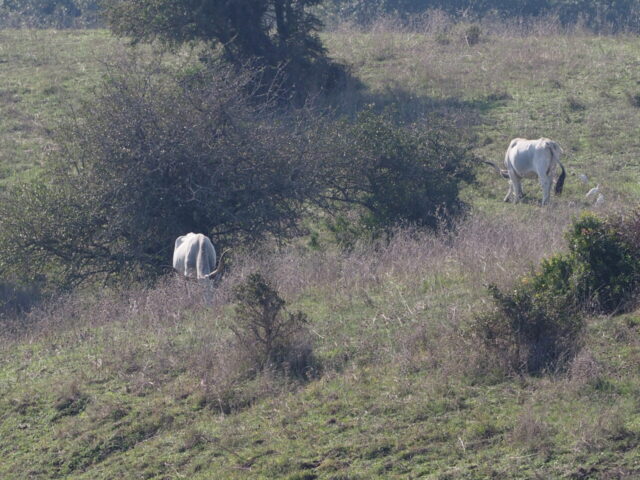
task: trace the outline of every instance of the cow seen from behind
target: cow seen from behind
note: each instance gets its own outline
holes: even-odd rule
[[[208,280],[213,279],[216,275],[222,271],[224,253],[220,259],[220,263],[216,269],[216,251],[210,239],[205,235],[198,233],[189,233],[176,238],[173,256],[173,268],[179,274],[187,278],[192,278],[200,280]]]

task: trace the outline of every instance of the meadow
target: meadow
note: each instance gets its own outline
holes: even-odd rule
[[[525,27],[481,23],[478,39],[470,39],[471,26],[437,19],[410,30],[387,19],[365,32],[345,25],[322,36],[332,57],[350,66],[365,88],[341,93],[338,110],[349,115],[368,104],[395,109],[407,120],[428,121],[445,117],[469,136],[477,156],[500,163],[510,138],[548,136],[562,144],[568,176],[564,194],[546,208],[539,207],[540,191],[535,181],[525,182],[526,201],[517,206],[501,203],[508,185],[485,165],[478,166],[478,181],[463,192],[471,211],[450,230],[439,234],[400,228],[389,243],[359,245],[345,253],[318,239],[245,254],[234,263],[213,293],[169,276],[154,287],[120,291],[98,287],[48,303],[20,319],[23,328],[3,333],[0,345],[0,478],[148,479],[273,478],[303,479],[414,478],[445,479],[512,478],[637,478],[640,474],[640,350],[638,313],[589,317],[580,352],[564,370],[537,375],[504,375],[494,369],[473,329],[478,313],[492,308],[486,288],[489,283],[512,288],[546,257],[566,249],[565,231],[574,218],[592,207],[583,194],[598,182],[607,200],[600,213],[617,215],[633,208],[640,193],[640,76],[640,39],[634,36],[597,36],[577,28],[568,31],[543,22]],[[108,68],[107,59],[124,47],[104,31],[0,31],[0,188],[27,176],[46,161],[57,120],[95,88]],[[239,357],[232,351],[233,288],[255,270],[271,280],[291,310],[306,312],[317,370],[305,381],[264,374],[247,383],[234,375]],[[578,180],[581,172],[590,177],[588,186]]]

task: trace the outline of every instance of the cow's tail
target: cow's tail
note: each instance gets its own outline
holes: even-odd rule
[[[501,176],[505,178],[509,178],[508,172],[509,171],[500,169],[495,163],[485,160],[480,160],[481,162],[486,164],[490,166],[496,170]]]
[[[562,171],[556,183],[555,190],[556,195],[560,195],[562,192],[564,183],[566,176],[565,168],[564,167],[560,161],[557,162],[560,166]]]
[[[560,165],[561,169],[561,173],[557,180],[555,187],[555,195],[561,195],[566,177],[566,173],[565,169],[563,165],[560,161],[560,157],[562,153],[562,149],[557,143],[553,141],[549,141],[547,145],[550,149],[554,160]]]
[[[206,278],[210,279],[214,279],[214,278],[217,274],[221,273],[224,268],[224,260],[225,254],[229,252],[231,250],[229,249],[225,249],[222,253],[219,260],[218,265],[216,269],[206,276]]]

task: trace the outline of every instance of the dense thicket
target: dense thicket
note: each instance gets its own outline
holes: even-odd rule
[[[96,275],[138,276],[162,272],[169,266],[174,238],[189,231],[204,232],[214,237],[217,245],[270,236],[289,237],[303,211],[302,203],[310,197],[319,177],[309,145],[314,135],[311,122],[300,123],[295,116],[276,116],[246,93],[246,85],[252,82],[252,73],[239,74],[224,66],[182,73],[161,68],[129,64],[122,67],[68,127],[56,168],[35,182],[15,187],[0,204],[0,232],[4,245],[0,254],[0,274],[14,273],[30,279],[43,272],[67,286]],[[4,242],[10,237],[21,241]]]
[[[406,126],[395,124],[390,115],[364,114],[354,121],[338,121],[308,109],[277,109],[268,97],[249,93],[248,87],[262,71],[239,71],[223,62],[203,67],[198,64],[180,69],[128,60],[112,68],[112,75],[92,101],[74,115],[59,139],[61,150],[54,155],[46,172],[34,181],[20,184],[9,190],[0,203],[0,278],[18,278],[28,285],[45,276],[52,285],[67,287],[89,278],[133,279],[153,277],[169,270],[174,239],[189,231],[210,234],[217,246],[244,244],[266,238],[286,239],[300,233],[300,218],[325,212],[329,218],[354,213],[356,232],[384,230],[400,222],[435,227],[439,215],[454,215],[462,211],[458,194],[461,183],[472,180],[470,154],[440,128],[432,125]]]
[[[495,14],[505,17],[532,17],[546,15],[556,15],[563,24],[573,24],[581,22],[596,30],[614,31],[628,29],[636,31],[640,28],[640,0],[516,0],[482,0],[478,1],[462,0],[326,0],[322,8],[324,14],[329,18],[350,20],[366,24],[385,14],[394,14],[406,19],[431,9],[438,9],[453,15],[472,19],[490,14]]]

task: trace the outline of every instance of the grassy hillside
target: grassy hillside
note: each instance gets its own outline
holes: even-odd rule
[[[0,30],[0,77],[2,81],[0,88],[0,186],[19,173],[39,165],[45,161],[47,153],[53,146],[51,135],[60,116],[70,114],[73,104],[88,94],[97,83],[103,68],[101,62],[117,44],[106,31]]]
[[[585,187],[573,175],[583,172],[591,177],[593,187],[599,181],[610,197],[628,200],[640,193],[639,142],[636,133],[640,122],[640,86],[637,69],[640,58],[640,42],[637,37],[598,37],[579,32],[568,35],[546,32],[524,36],[509,34],[480,36],[479,44],[469,45],[465,40],[465,28],[461,26],[446,33],[399,33],[383,23],[368,34],[339,31],[326,38],[330,50],[339,59],[353,66],[355,73],[364,80],[371,92],[362,100],[392,105],[408,118],[413,119],[435,112],[453,117],[461,128],[470,128],[476,136],[479,156],[501,164],[509,140],[514,137],[537,138],[543,135],[557,140],[566,152],[563,161],[570,174],[566,187],[568,201],[581,202]],[[469,194],[480,205],[502,199],[506,191],[503,181],[489,171],[482,178],[480,189]]]
[[[469,46],[461,27],[446,33],[399,33],[380,27],[368,34],[340,30],[325,37],[331,54],[352,65],[369,90],[345,93],[341,107],[348,113],[365,103],[388,104],[410,119],[445,114],[476,137],[477,154],[499,162],[511,136],[550,136],[563,145],[569,176],[565,195],[543,210],[534,202],[541,196],[534,182],[525,183],[529,201],[517,207],[501,203],[507,184],[484,169],[478,185],[465,192],[474,212],[448,237],[404,230],[379,250],[364,246],[347,255],[293,247],[276,254],[237,256],[231,269],[214,293],[169,278],[156,288],[125,292],[92,291],[60,301],[26,316],[27,332],[0,340],[0,478],[154,479],[269,478],[311,479],[420,478],[444,479],[511,478],[635,478],[640,476],[640,371],[639,314],[590,318],[582,349],[567,371],[536,377],[506,377],[495,371],[472,327],[476,313],[489,307],[486,284],[511,285],[547,255],[565,248],[563,233],[571,218],[587,206],[576,173],[585,172],[604,187],[608,209],[632,203],[638,192],[638,153],[640,39],[574,35],[482,36],[480,43]],[[100,77],[101,61],[118,44],[102,32],[20,32],[3,32],[1,74],[14,85],[1,103],[0,161],[7,183],[43,161],[50,133],[65,104],[90,91]],[[301,310],[309,315],[309,336],[319,368],[308,382],[266,374],[248,382],[234,376],[239,356],[232,346],[232,288],[253,271],[263,271],[286,300],[290,311]]]

